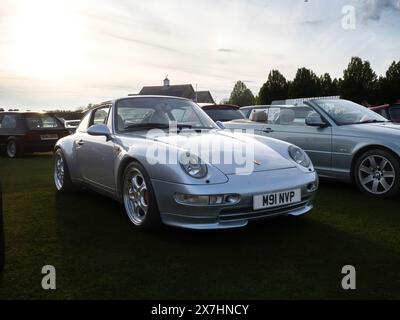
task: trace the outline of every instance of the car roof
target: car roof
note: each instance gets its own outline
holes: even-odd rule
[[[208,105],[202,106],[202,109],[205,110],[215,110],[232,109],[239,110],[240,108],[240,107],[236,105],[226,104],[217,104],[213,105]]]

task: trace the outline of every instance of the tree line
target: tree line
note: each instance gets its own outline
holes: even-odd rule
[[[236,83],[230,96],[229,103],[241,106],[254,105],[254,104],[265,105],[269,105],[275,100],[282,100],[300,98],[327,96],[341,96],[341,98],[353,101],[366,106],[377,105],[388,103],[393,103],[400,98],[400,61],[394,61],[389,67],[384,76],[378,77],[371,67],[370,63],[358,57],[353,57],[345,70],[344,69],[342,78],[332,78],[328,72],[318,77],[312,70],[303,67],[298,69],[293,80],[287,80],[283,74],[277,70],[270,71],[267,80],[262,86],[257,97],[249,90],[241,80]]]

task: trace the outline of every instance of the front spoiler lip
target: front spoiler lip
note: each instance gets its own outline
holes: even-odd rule
[[[309,203],[304,206],[304,207],[293,210],[289,210],[285,212],[281,212],[276,214],[272,214],[259,217],[251,217],[243,219],[231,221],[221,221],[217,218],[204,216],[205,217],[191,217],[186,215],[182,215],[166,213],[161,213],[161,218],[164,224],[169,226],[195,230],[214,230],[229,229],[240,228],[244,227],[248,225],[249,221],[256,220],[263,220],[270,219],[275,217],[284,216],[299,216],[309,213],[313,208],[313,204]],[[193,220],[193,222],[187,222],[187,220]]]

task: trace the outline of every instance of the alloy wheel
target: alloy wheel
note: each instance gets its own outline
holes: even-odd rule
[[[148,204],[148,189],[143,175],[138,169],[134,168],[126,175],[124,182],[124,190],[123,194],[125,207],[129,218],[136,225],[141,225],[145,220],[149,209]]]
[[[58,190],[60,190],[63,188],[64,182],[64,176],[65,170],[64,165],[64,161],[61,154],[57,152],[56,156],[54,170],[54,178],[55,184]]]
[[[360,165],[358,174],[360,183],[365,190],[375,195],[381,195],[386,193],[391,190],[395,183],[396,173],[393,164],[385,157],[381,155],[370,155],[363,160]]]

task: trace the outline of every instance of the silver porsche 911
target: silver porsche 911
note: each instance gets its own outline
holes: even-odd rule
[[[308,156],[299,148],[288,143],[265,137],[240,133],[224,132],[192,101],[179,98],[152,96],[134,96],[103,103],[88,111],[74,134],[59,140],[55,147],[54,180],[57,190],[66,192],[82,184],[123,203],[130,221],[138,228],[151,229],[161,224],[194,229],[215,229],[243,227],[251,220],[283,215],[298,216],[311,211],[313,198],[318,186],[318,177]]]

